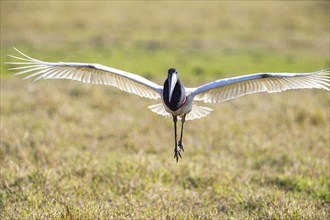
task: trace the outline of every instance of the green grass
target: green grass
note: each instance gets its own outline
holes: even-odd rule
[[[145,100],[110,87],[88,85],[70,81],[51,80],[31,83],[12,76],[3,62],[9,60],[6,54],[15,54],[13,46],[38,59],[50,61],[73,61],[98,63],[141,74],[161,84],[169,67],[177,67],[185,85],[194,86],[223,77],[258,72],[307,72],[329,67],[329,1],[285,2],[169,2],[156,3],[138,2],[50,2],[44,3],[16,1],[1,2],[1,79],[0,219],[88,219],[92,218],[133,219],[328,219],[330,210],[329,153],[329,93],[319,90],[291,91],[280,94],[258,94],[211,106],[214,110],[208,118],[186,122],[184,139],[185,151],[178,164],[173,158],[173,127],[171,119],[159,117],[145,107],[158,101]]]

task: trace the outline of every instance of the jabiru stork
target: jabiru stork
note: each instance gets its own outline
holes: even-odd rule
[[[147,79],[138,75],[99,64],[68,62],[46,62],[32,58],[14,48],[22,57],[8,55],[19,61],[7,62],[9,64],[18,66],[9,69],[17,71],[15,75],[28,74],[23,79],[34,78],[33,82],[42,79],[69,79],[79,81],[85,83],[109,85],[116,87],[123,91],[135,94],[145,98],[156,99],[161,99],[162,103],[149,106],[152,111],[163,116],[172,116],[174,125],[174,157],[177,162],[183,151],[183,130],[185,121],[204,117],[211,113],[213,109],[196,105],[193,101],[202,101],[206,103],[218,103],[240,97],[249,94],[264,92],[273,93],[280,92],[291,89],[310,89],[312,88],[330,90],[330,68],[315,72],[301,73],[259,73],[217,80],[195,88],[186,88],[181,82],[178,75],[178,71],[174,68],[169,68],[167,78],[162,86],[150,81]],[[177,119],[181,120],[181,132],[179,140],[177,140]]]

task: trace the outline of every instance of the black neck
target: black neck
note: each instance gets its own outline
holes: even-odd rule
[[[181,107],[185,99],[185,90],[183,85],[180,81],[180,80],[177,81],[172,95],[171,101],[169,103],[169,93],[170,89],[168,81],[168,78],[164,83],[163,98],[166,106],[173,111],[175,111]]]

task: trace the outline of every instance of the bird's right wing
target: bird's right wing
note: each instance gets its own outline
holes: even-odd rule
[[[19,53],[24,57],[18,57],[10,55],[9,56],[20,61],[7,62],[5,63],[12,65],[18,65],[10,69],[18,72],[14,75],[29,74],[22,79],[34,78],[34,81],[42,79],[69,79],[84,82],[82,83],[100,84],[113,86],[130,93],[133,93],[142,97],[157,99],[161,97],[162,91],[162,87],[152,82],[145,78],[135,74],[98,64],[63,62],[45,62],[30,57],[15,49]]]
[[[298,89],[313,88],[324,89],[330,92],[330,68],[316,72],[308,73],[297,73],[293,74],[289,73],[260,73],[218,80],[201,86],[196,88],[187,88],[187,92],[194,97],[194,100],[201,101],[208,103],[214,103],[221,102],[236,98],[244,95],[262,92],[274,93],[292,89]]]

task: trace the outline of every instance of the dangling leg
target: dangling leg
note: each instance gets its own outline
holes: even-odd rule
[[[182,122],[181,131],[180,139],[179,140],[178,145],[180,149],[180,150],[184,151],[182,140],[183,138],[183,132],[185,119],[186,115],[183,115],[181,121]]]
[[[177,145],[177,116],[174,116],[173,114],[174,130],[175,143],[174,152],[174,157],[178,163],[179,156],[180,158],[181,156],[179,149]]]

